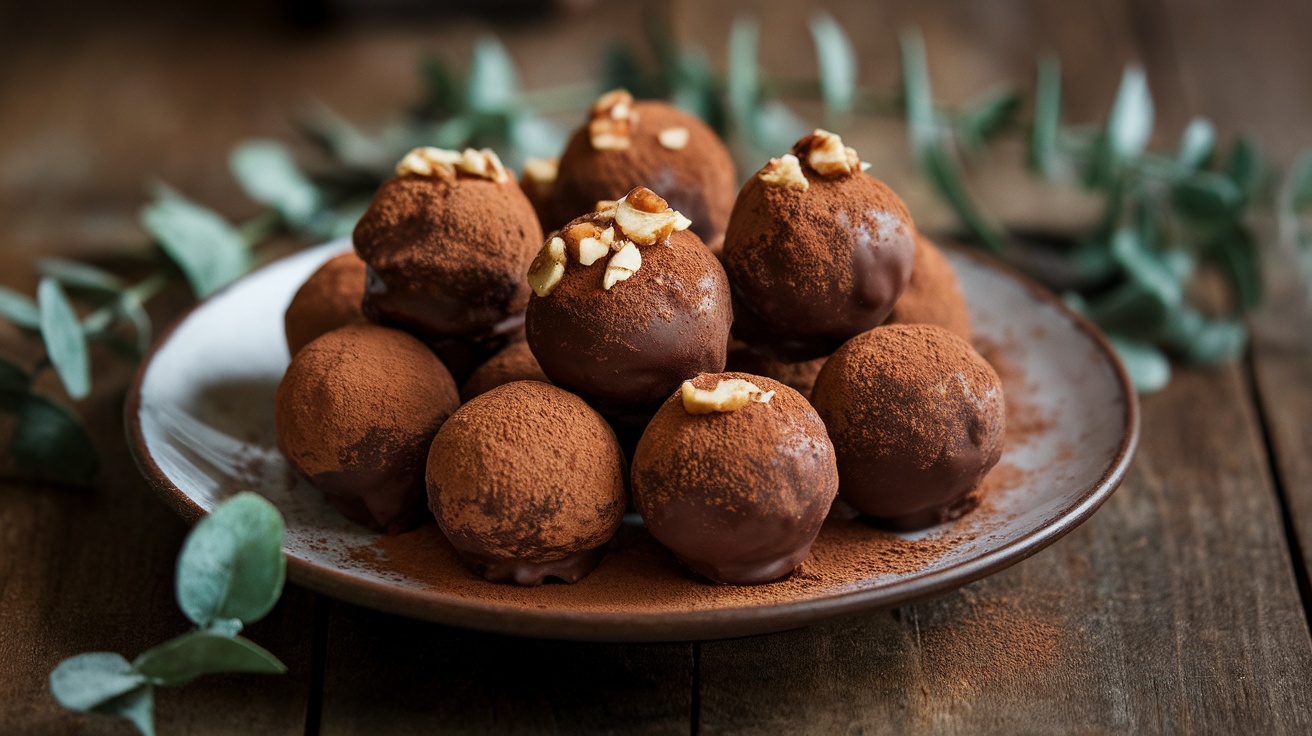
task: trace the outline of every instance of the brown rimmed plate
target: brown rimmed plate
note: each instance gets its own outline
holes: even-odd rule
[[[311,249],[266,266],[197,306],[174,325],[143,364],[129,398],[126,417],[131,447],[146,478],[179,514],[193,522],[235,492],[253,490],[272,501],[284,514],[290,578],[306,587],[368,607],[457,626],[536,637],[618,641],[680,640],[740,636],[798,627],[853,612],[893,607],[946,592],[1009,566],[1042,549],[1090,517],[1123,480],[1138,439],[1138,405],[1131,384],[1103,336],[1049,293],[983,256],[949,251],[969,300],[980,349],[999,368],[1008,402],[1009,437],[1002,461],[987,479],[980,507],[956,523],[906,536],[875,529],[836,506],[805,564],[788,580],[750,588],[710,585],[684,572],[634,519],[628,519],[598,570],[577,584],[522,588],[484,582],[462,567],[434,524],[396,537],[382,537],[342,519],[309,484],[295,478],[274,445],[272,395],[288,361],[281,316],[297,288],[324,260],[349,247],[342,241]]]

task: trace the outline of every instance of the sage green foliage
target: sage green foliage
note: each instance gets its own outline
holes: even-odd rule
[[[284,533],[281,515],[268,501],[252,493],[241,493],[221,504],[189,533],[179,557],[175,588],[180,607],[199,628],[151,648],[130,662],[117,653],[97,652],[77,655],[61,662],[50,674],[50,691],[61,706],[74,711],[115,715],[131,721],[140,732],[149,736],[155,732],[152,715],[154,688],[184,685],[203,675],[223,673],[282,674],[287,668],[270,652],[238,635],[241,629],[265,616],[281,595],[285,574],[285,559],[280,551]]]

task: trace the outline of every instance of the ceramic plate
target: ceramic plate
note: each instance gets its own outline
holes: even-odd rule
[[[434,524],[393,538],[378,535],[344,520],[305,482],[296,478],[275,448],[272,397],[288,362],[281,317],[296,289],[325,259],[349,247],[341,241],[305,251],[257,271],[196,307],[172,328],[143,365],[128,402],[127,419],[133,451],[146,477],[178,512],[193,522],[228,496],[253,489],[277,505],[286,519],[289,577],[308,588],[369,607],[458,626],[539,637],[623,641],[694,639],[746,635],[806,625],[849,612],[897,606],[948,591],[1008,566],[1045,547],[1089,517],[1122,481],[1138,438],[1137,401],[1124,372],[1099,333],[1045,291],[984,258],[959,252],[949,252],[968,297],[981,351],[1000,369],[1008,404],[1008,437],[1003,459],[986,480],[980,507],[955,523],[910,535],[890,534],[867,525],[839,506],[832,513],[806,562],[786,581],[748,588],[712,585],[690,576],[630,517],[598,569],[578,584],[522,588],[485,582],[464,569]]]

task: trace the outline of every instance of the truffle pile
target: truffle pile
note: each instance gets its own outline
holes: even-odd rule
[[[599,98],[558,159],[527,162],[518,180],[490,150],[415,149],[401,161],[354,230],[355,253],[331,259],[300,288],[284,316],[291,361],[274,403],[279,446],[291,466],[350,520],[393,534],[434,521],[473,573],[492,581],[536,586],[549,579],[575,583],[600,564],[630,506],[650,533],[695,576],[720,584],[755,585],[786,578],[803,564],[837,498],[885,528],[919,529],[953,520],[973,508],[976,489],[1002,452],[1005,410],[999,377],[972,347],[967,305],[949,261],[916,228],[904,204],[837,135],[819,129],[754,173],[734,196],[734,168],[724,146],[704,124],[664,103],[637,101],[621,89]]]

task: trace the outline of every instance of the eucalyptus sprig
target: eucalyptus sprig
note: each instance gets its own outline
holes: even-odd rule
[[[153,703],[155,687],[182,686],[203,675],[223,673],[283,674],[287,667],[271,653],[239,634],[243,627],[262,619],[279,600],[285,579],[285,560],[281,551],[284,533],[282,517],[270,503],[253,493],[241,493],[221,504],[188,534],[177,561],[175,592],[179,607],[197,628],[145,651],[132,662],[114,652],[84,653],[64,660],[50,673],[50,691],[61,706],[73,711],[115,715],[129,720],[146,736],[154,735]]]

